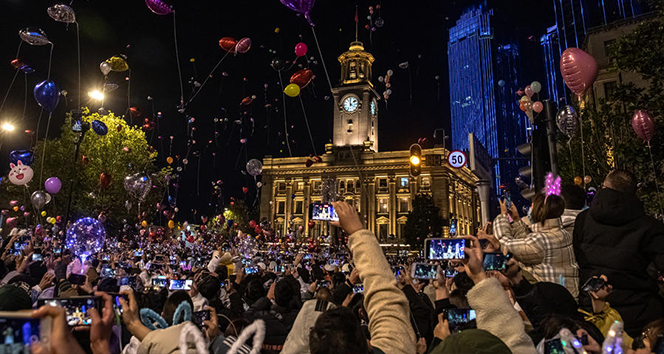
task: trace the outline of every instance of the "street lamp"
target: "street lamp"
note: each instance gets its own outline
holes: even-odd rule
[[[4,122],[1,126],[2,131],[5,132],[11,132],[15,130],[15,126],[12,124],[8,122]]]
[[[103,101],[104,99],[104,93],[98,90],[94,90],[89,92],[88,91],[88,96],[92,99],[99,101]]]

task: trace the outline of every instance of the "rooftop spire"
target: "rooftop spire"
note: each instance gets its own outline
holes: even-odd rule
[[[358,11],[358,5],[356,5],[356,9],[355,16],[354,20],[355,20],[355,40],[357,43],[358,39],[358,26],[359,22]]]

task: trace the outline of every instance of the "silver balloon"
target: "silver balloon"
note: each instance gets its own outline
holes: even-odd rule
[[[124,187],[127,192],[133,197],[140,201],[144,201],[148,194],[152,186],[151,178],[146,174],[141,173],[137,173],[132,175],[125,177],[124,182]]]
[[[567,105],[561,108],[557,114],[556,119],[557,127],[570,139],[575,135],[579,128],[579,124],[577,114],[573,106]]]
[[[37,46],[41,46],[46,45],[52,43],[48,39],[46,35],[41,29],[37,28],[26,28],[19,31],[19,35],[22,40],[27,43],[31,45]]]
[[[45,192],[46,200],[46,204],[48,204],[52,201],[52,197],[49,193]]]
[[[112,69],[111,68],[111,64],[106,61],[102,61],[100,64],[100,70],[103,74],[104,76],[108,76]]]
[[[262,162],[256,159],[252,159],[248,161],[246,165],[246,169],[247,173],[254,177],[259,175],[262,173],[263,167]]]
[[[56,21],[66,23],[74,23],[76,20],[75,12],[70,6],[63,4],[57,4],[52,6],[47,9],[47,12],[50,17]]]
[[[39,211],[43,209],[47,202],[46,192],[45,192],[41,190],[36,190],[38,191],[33,192],[31,196],[31,201],[33,206]]]
[[[104,91],[106,92],[110,92],[114,91],[119,88],[119,85],[115,83],[110,83],[110,82],[104,84]]]

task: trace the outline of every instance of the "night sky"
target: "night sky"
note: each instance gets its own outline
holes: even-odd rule
[[[182,115],[177,109],[180,93],[173,38],[173,15],[160,16],[151,12],[142,0],[90,1],[75,0],[72,4],[80,26],[83,104],[96,110],[98,103],[89,101],[87,91],[101,87],[103,80],[98,64],[113,55],[126,54],[131,71],[131,106],[140,108],[144,116],[152,116],[152,110],[163,112],[156,129],[147,136],[159,153],[158,164],[165,167],[170,135],[174,136],[172,157],[187,155],[187,120],[193,116],[196,142],[190,146],[187,169],[182,172],[178,201],[181,218],[191,218],[194,208],[200,215],[213,213],[215,201],[210,198],[212,181],[223,180],[224,203],[231,197],[242,198],[242,186],[249,186],[248,201],[252,204],[256,191],[253,180],[240,172],[248,159],[266,156],[289,156],[283,140],[284,121],[278,73],[269,65],[276,56],[288,61],[295,59],[294,47],[300,40],[310,47],[306,58],[315,57],[308,63],[301,58],[297,62],[312,69],[316,77],[301,93],[318,155],[332,136],[333,102],[310,27],[305,20],[276,0],[210,1],[166,0],[175,8],[185,102],[192,92],[192,79],[201,83],[225,52],[217,45],[220,37],[251,38],[254,44],[248,53],[228,56]],[[434,128],[449,129],[449,98],[446,54],[447,32],[470,1],[346,1],[318,0],[311,14],[332,84],[337,85],[339,77],[338,55],[347,50],[355,35],[355,6],[359,9],[359,39],[375,57],[373,83],[381,94],[386,88],[376,79],[390,69],[394,70],[390,99],[379,101],[379,130],[381,150],[403,150],[420,137],[427,137],[424,147],[432,146]],[[15,58],[19,43],[18,30],[27,27],[40,27],[54,44],[51,78],[68,93],[66,105],[63,99],[54,114],[49,135],[57,134],[68,110],[75,107],[77,91],[76,26],[55,22],[45,11],[55,1],[1,0],[3,13],[0,59],[0,80],[3,97],[15,73],[9,62]],[[35,129],[40,110],[32,95],[33,86],[46,78],[49,47],[33,47],[23,44],[20,57],[35,68],[36,72],[28,76],[27,114],[22,122],[25,86],[23,74],[19,74],[0,117],[17,122],[20,130]],[[529,9],[519,1],[496,1],[496,29],[503,34],[531,40],[533,47],[545,28],[554,24],[549,2]],[[293,156],[308,156],[313,153],[299,99],[285,98]],[[109,81],[121,85],[118,90],[107,93],[106,108],[120,115],[128,110],[125,73],[110,73]],[[3,137],[0,164],[8,166],[8,153],[15,148],[30,148],[30,138],[22,134]],[[385,24],[370,36],[366,28],[369,5],[381,4],[381,10],[374,13],[374,20],[380,15]],[[531,73],[542,62],[536,53],[523,62],[527,82],[540,78]],[[257,97],[249,107],[239,105],[243,98],[252,95]],[[285,83],[299,67],[282,72]],[[234,120],[244,120],[242,136]],[[228,118],[228,123],[214,123],[214,118]],[[407,61],[410,69],[401,69],[398,64]],[[255,129],[252,137],[250,119],[254,119]],[[40,139],[46,133],[42,124]],[[246,147],[239,142],[247,137]],[[192,154],[200,151],[200,160]]]

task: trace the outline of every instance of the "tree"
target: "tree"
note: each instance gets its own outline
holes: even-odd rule
[[[138,209],[138,201],[131,198],[124,189],[123,180],[128,175],[140,172],[147,173],[151,176],[153,187],[146,199],[141,204],[141,213],[145,212],[145,216],[140,216],[141,220],[150,220],[156,213],[155,206],[163,198],[167,185],[166,176],[170,176],[170,168],[158,169],[154,162],[157,154],[147,142],[144,131],[137,127],[131,127],[122,119],[111,113],[104,115],[84,109],[82,120],[89,123],[95,120],[103,122],[109,128],[106,135],[99,135],[91,129],[85,134],[81,143],[78,157],[74,161],[76,134],[72,130],[72,115],[68,114],[62,127],[60,137],[38,142],[33,150],[35,157],[32,167],[34,171],[34,177],[27,188],[6,183],[2,184],[2,205],[7,205],[8,200],[15,199],[23,203],[28,210],[32,209],[28,195],[43,188],[43,181],[50,177],[58,177],[62,183],[62,189],[44,209],[49,216],[65,216],[69,191],[73,187],[70,219],[86,216],[96,217],[103,210],[111,222],[125,219],[130,222],[139,220]],[[103,172],[109,177],[103,181],[100,176]],[[37,214],[38,222],[42,222],[41,216]]]
[[[622,83],[605,99],[600,99],[594,104],[588,104],[583,108],[580,121],[583,126],[583,134],[586,174],[594,180],[590,185],[599,186],[608,172],[616,167],[633,172],[641,183],[639,195],[644,202],[649,214],[662,213],[660,202],[664,197],[664,173],[664,138],[661,134],[664,130],[664,93],[662,89],[664,82],[664,19],[661,12],[659,17],[641,22],[634,31],[620,38],[613,47],[615,63],[614,70],[637,73],[647,82],[646,88],[638,87],[632,83]],[[567,138],[559,134],[559,161],[561,177],[569,183],[577,176],[582,177],[581,135],[579,131],[569,143]],[[636,109],[646,109],[655,121],[657,134],[650,143],[652,150],[652,161],[647,143],[638,138],[631,126],[631,119]]]
[[[440,237],[442,233],[442,229],[445,224],[445,220],[440,214],[440,210],[435,204],[431,195],[427,194],[418,194],[413,200],[413,209],[408,215],[404,230],[406,242],[413,248],[421,248],[426,237]]]
[[[254,230],[249,225],[250,220],[258,221],[257,217],[258,217],[257,209],[248,207],[244,200],[238,199],[231,202],[231,204],[225,208],[222,215],[218,215],[208,220],[207,227],[211,232],[222,235],[226,238],[231,238],[235,236],[238,230],[248,233],[255,234]]]

